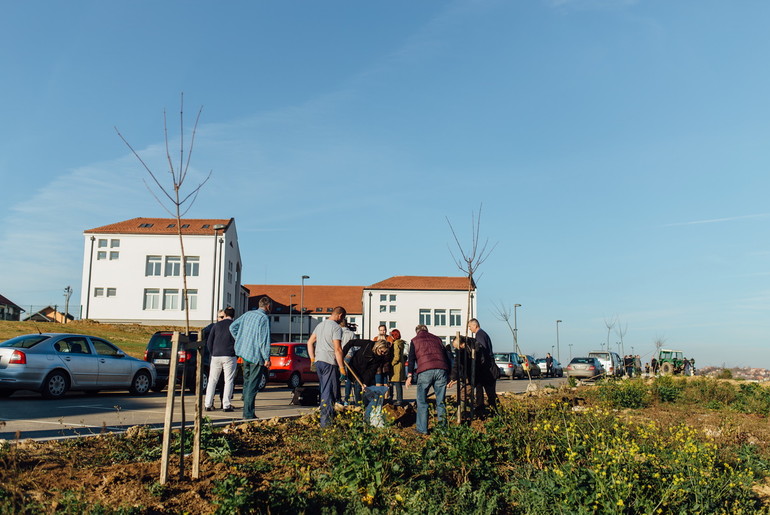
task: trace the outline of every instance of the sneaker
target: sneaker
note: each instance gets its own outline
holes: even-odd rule
[[[212,407],[207,407],[206,406],[205,411],[209,412],[214,411],[214,408]]]
[[[226,407],[228,408],[223,408],[222,411],[225,412],[232,412],[235,410],[231,407]]]

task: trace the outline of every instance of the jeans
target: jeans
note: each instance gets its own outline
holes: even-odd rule
[[[401,403],[403,402],[403,388],[404,382],[391,382],[391,384],[394,390],[395,394],[395,401]]]
[[[332,423],[335,412],[335,404],[339,398],[340,382],[339,370],[337,366],[321,361],[316,361],[317,373],[319,379],[320,393],[320,427],[326,427]]]
[[[361,400],[361,390],[360,385],[353,380],[348,376],[346,380],[345,387],[345,394],[344,401],[349,404],[350,400],[350,395],[352,390],[354,400],[357,405]]]
[[[234,386],[234,381],[237,369],[237,357],[223,356],[212,356],[210,366],[204,406],[208,408],[213,406],[216,387],[221,373],[224,371],[225,382],[222,397],[223,408],[227,408],[231,407],[231,402]]]
[[[430,387],[434,389],[436,396],[436,406],[438,423],[442,423],[445,419],[446,411],[444,401],[448,379],[448,371],[441,369],[431,369],[420,373],[417,380],[417,418],[416,423],[418,432],[425,434],[428,432],[428,413],[427,392]]]
[[[252,363],[245,360],[243,362],[243,381],[244,379],[242,399],[243,397],[243,419],[251,419],[255,418],[255,401],[257,392],[257,388],[262,374],[266,373],[266,369],[263,364]]]

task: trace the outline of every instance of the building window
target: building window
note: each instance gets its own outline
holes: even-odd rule
[[[386,302],[387,300],[387,295],[385,294],[381,294],[380,297],[380,302]]]
[[[197,310],[197,305],[198,289],[187,289],[187,300],[189,304],[189,310]],[[184,297],[182,300],[182,309],[184,309]]]
[[[450,309],[450,326],[461,326],[461,310],[457,309]]]
[[[179,308],[179,289],[163,289],[163,310],[174,310]]]
[[[420,309],[419,312],[419,324],[428,326],[432,325],[431,321],[432,319],[431,314],[431,310],[429,309]]]
[[[164,276],[180,276],[180,270],[181,258],[178,256],[167,256],[166,259]]]
[[[144,289],[144,310],[155,310],[159,309],[160,305],[160,289]]]
[[[232,305],[232,295],[231,293],[227,293],[227,306]]]
[[[391,329],[395,329],[396,327],[396,322],[389,322],[388,326],[390,330]]]
[[[97,254],[97,260],[105,260],[107,259],[107,255],[106,251],[98,251]]]
[[[161,270],[162,260],[161,256],[146,256],[146,267],[145,276],[161,276]]]
[[[379,308],[380,313],[387,312],[387,306],[383,305],[380,305]]]
[[[177,225],[173,223],[169,224],[168,223],[167,228],[173,228]]]
[[[119,258],[119,252],[117,251],[110,251],[110,260],[118,260]]]
[[[109,297],[115,297],[116,295],[116,288],[107,288],[106,291],[106,296]]]
[[[149,228],[153,227],[154,224],[150,223],[143,223],[138,226],[141,228]]]
[[[98,247],[101,248],[106,248],[108,245],[108,240],[106,239],[99,239],[98,242]]]
[[[356,322],[356,317],[349,317],[348,320],[350,323],[355,324]]]
[[[387,322],[385,321],[380,321],[378,325],[378,329],[379,327],[380,326],[387,326]]]
[[[390,302],[395,302],[396,300],[396,295],[394,294],[390,294],[389,297]]]
[[[110,242],[110,247],[112,248],[116,248],[120,247],[120,240],[118,239],[111,239]]]
[[[104,288],[98,287],[96,288],[94,288],[94,297],[103,297],[104,295]]]
[[[184,229],[186,228],[189,228],[190,226],[190,224],[184,224],[180,227]]]
[[[395,313],[396,311],[396,305],[390,305],[389,308],[389,312],[391,313]]]
[[[447,324],[446,313],[446,309],[436,309],[434,312],[434,326],[446,326]]]
[[[185,260],[185,271],[187,276],[199,276],[199,257],[193,256],[187,257],[186,255]]]

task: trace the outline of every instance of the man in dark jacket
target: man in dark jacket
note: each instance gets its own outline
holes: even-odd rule
[[[497,404],[496,385],[496,381],[499,376],[499,368],[494,359],[494,355],[491,340],[489,336],[481,327],[477,319],[474,318],[469,321],[468,326],[469,330],[474,333],[476,344],[476,356],[477,370],[476,383],[477,387],[476,398],[476,409],[479,411],[483,410],[484,402],[484,398],[483,393],[486,393],[488,404],[491,410],[496,409]]]
[[[209,376],[204,404],[206,411],[212,411],[215,391],[220,374],[224,371],[225,381],[222,397],[223,411],[232,412],[231,400],[233,395],[234,381],[237,369],[237,358],[234,348],[234,339],[230,331],[231,326],[235,312],[233,307],[227,307],[220,314],[221,319],[211,328],[206,343],[207,349],[211,357]]]
[[[412,385],[415,371],[415,360],[417,364],[417,423],[416,431],[423,434],[428,434],[428,413],[427,390],[432,387],[436,397],[436,407],[438,423],[442,423],[446,415],[444,400],[450,367],[442,339],[430,333],[425,325],[417,325],[416,330],[416,335],[411,342],[408,361],[409,365],[406,386]]]

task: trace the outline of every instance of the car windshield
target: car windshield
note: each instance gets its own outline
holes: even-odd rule
[[[147,350],[166,349],[171,348],[171,341],[172,333],[155,333],[151,338],[148,344]]]
[[[573,358],[572,363],[589,364],[593,364],[594,362],[594,358]]]
[[[271,345],[270,352],[270,356],[281,357],[286,357],[288,354],[289,347],[285,345]]]
[[[7,347],[28,349],[33,347],[43,341],[48,340],[50,336],[37,334],[39,335],[26,335],[15,337],[0,344],[0,347]]]
[[[538,358],[536,361],[537,364],[546,363],[546,359],[544,358]]]
[[[510,354],[506,353],[495,353],[494,356],[495,361],[500,362],[505,362],[510,361]]]
[[[592,353],[589,354],[589,356],[594,357],[601,359],[609,360],[609,353],[592,352]]]

